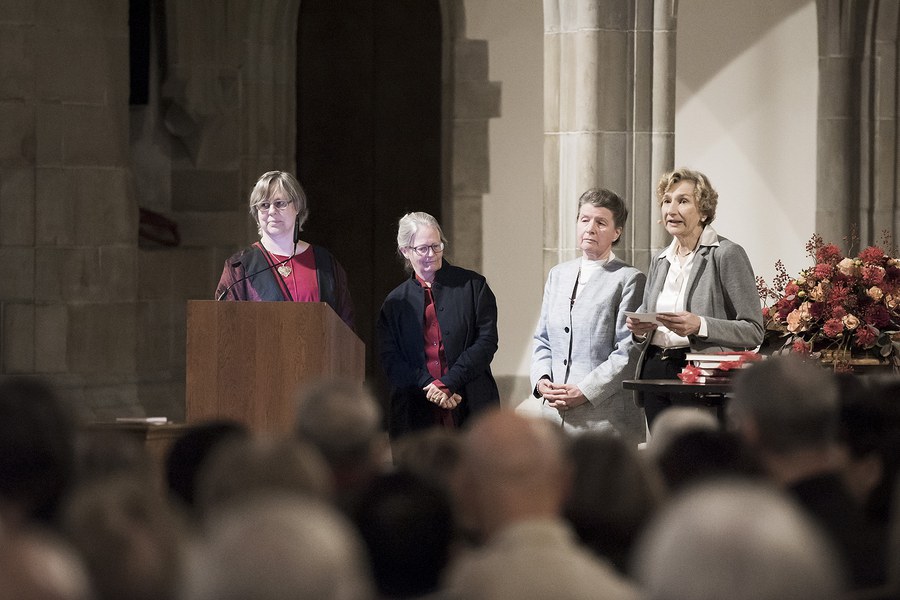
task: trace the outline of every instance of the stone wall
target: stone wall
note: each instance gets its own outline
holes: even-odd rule
[[[0,265],[0,373],[5,374],[36,374],[50,378],[95,417],[137,409],[137,210],[128,169],[128,3],[108,0],[42,2],[10,0],[0,6]]]

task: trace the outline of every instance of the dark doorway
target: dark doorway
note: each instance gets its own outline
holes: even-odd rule
[[[311,215],[303,239],[329,248],[347,270],[356,312],[357,332],[366,344],[367,379],[382,399],[387,397],[374,337],[374,323],[385,295],[405,277],[396,252],[396,221],[410,210],[426,211],[441,220],[441,14],[438,0],[302,0],[298,31],[297,116],[297,173],[309,197]]]

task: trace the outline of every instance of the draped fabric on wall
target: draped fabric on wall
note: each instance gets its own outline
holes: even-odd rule
[[[898,16],[900,4],[897,0],[817,0],[819,36],[820,73],[818,112],[816,230],[827,240],[839,243],[855,229],[858,233],[860,246],[881,243],[885,230],[896,240],[900,231],[898,163],[900,138],[897,127],[900,105],[898,101]]]

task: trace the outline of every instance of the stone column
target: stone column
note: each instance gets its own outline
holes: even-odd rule
[[[861,146],[860,128],[861,88],[861,66],[870,1],[866,0],[817,0],[817,15],[819,35],[819,89],[818,94],[816,231],[825,239],[839,244],[850,233],[851,224],[859,225]]]
[[[900,109],[897,92],[898,76],[900,69],[898,39],[900,31],[900,0],[891,0],[870,5],[870,15],[864,22],[868,28],[863,53],[861,80],[861,93],[864,99],[860,102],[861,152],[858,226],[861,246],[882,242],[882,232],[888,231],[896,244],[900,239],[900,183],[897,176],[898,156],[898,113]]]
[[[631,214],[623,240],[615,252],[623,258],[643,268],[648,264],[653,232],[657,230],[651,202],[653,184],[661,172],[671,166],[674,149],[674,0],[623,0],[609,3],[595,0],[545,0],[545,190],[544,270],[577,255],[574,243],[578,196],[590,187],[605,187],[619,193],[628,204]]]

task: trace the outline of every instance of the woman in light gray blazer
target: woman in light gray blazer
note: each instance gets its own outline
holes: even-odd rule
[[[629,317],[626,322],[636,339],[645,342],[636,373],[643,379],[674,379],[686,364],[685,355],[689,352],[712,352],[754,349],[762,343],[764,333],[761,307],[752,266],[742,247],[717,234],[710,224],[715,218],[718,194],[703,173],[682,168],[662,175],[656,190],[662,223],[673,239],[670,245],[651,261],[646,295],[639,312],[656,312],[656,322],[644,321]],[[638,396],[638,404],[642,402],[650,428],[658,414],[678,399],[666,395],[646,393]]]
[[[534,396],[542,399],[541,414],[570,430],[613,428],[621,434],[640,441],[644,431],[643,415],[621,383],[633,373],[638,351],[625,324],[625,311],[635,311],[641,303],[645,281],[644,275],[615,256],[611,248],[619,240],[628,216],[627,208],[619,196],[606,189],[590,189],[580,197],[576,241],[583,257],[557,265],[551,270],[545,286],[540,321],[535,332],[531,376]]]

